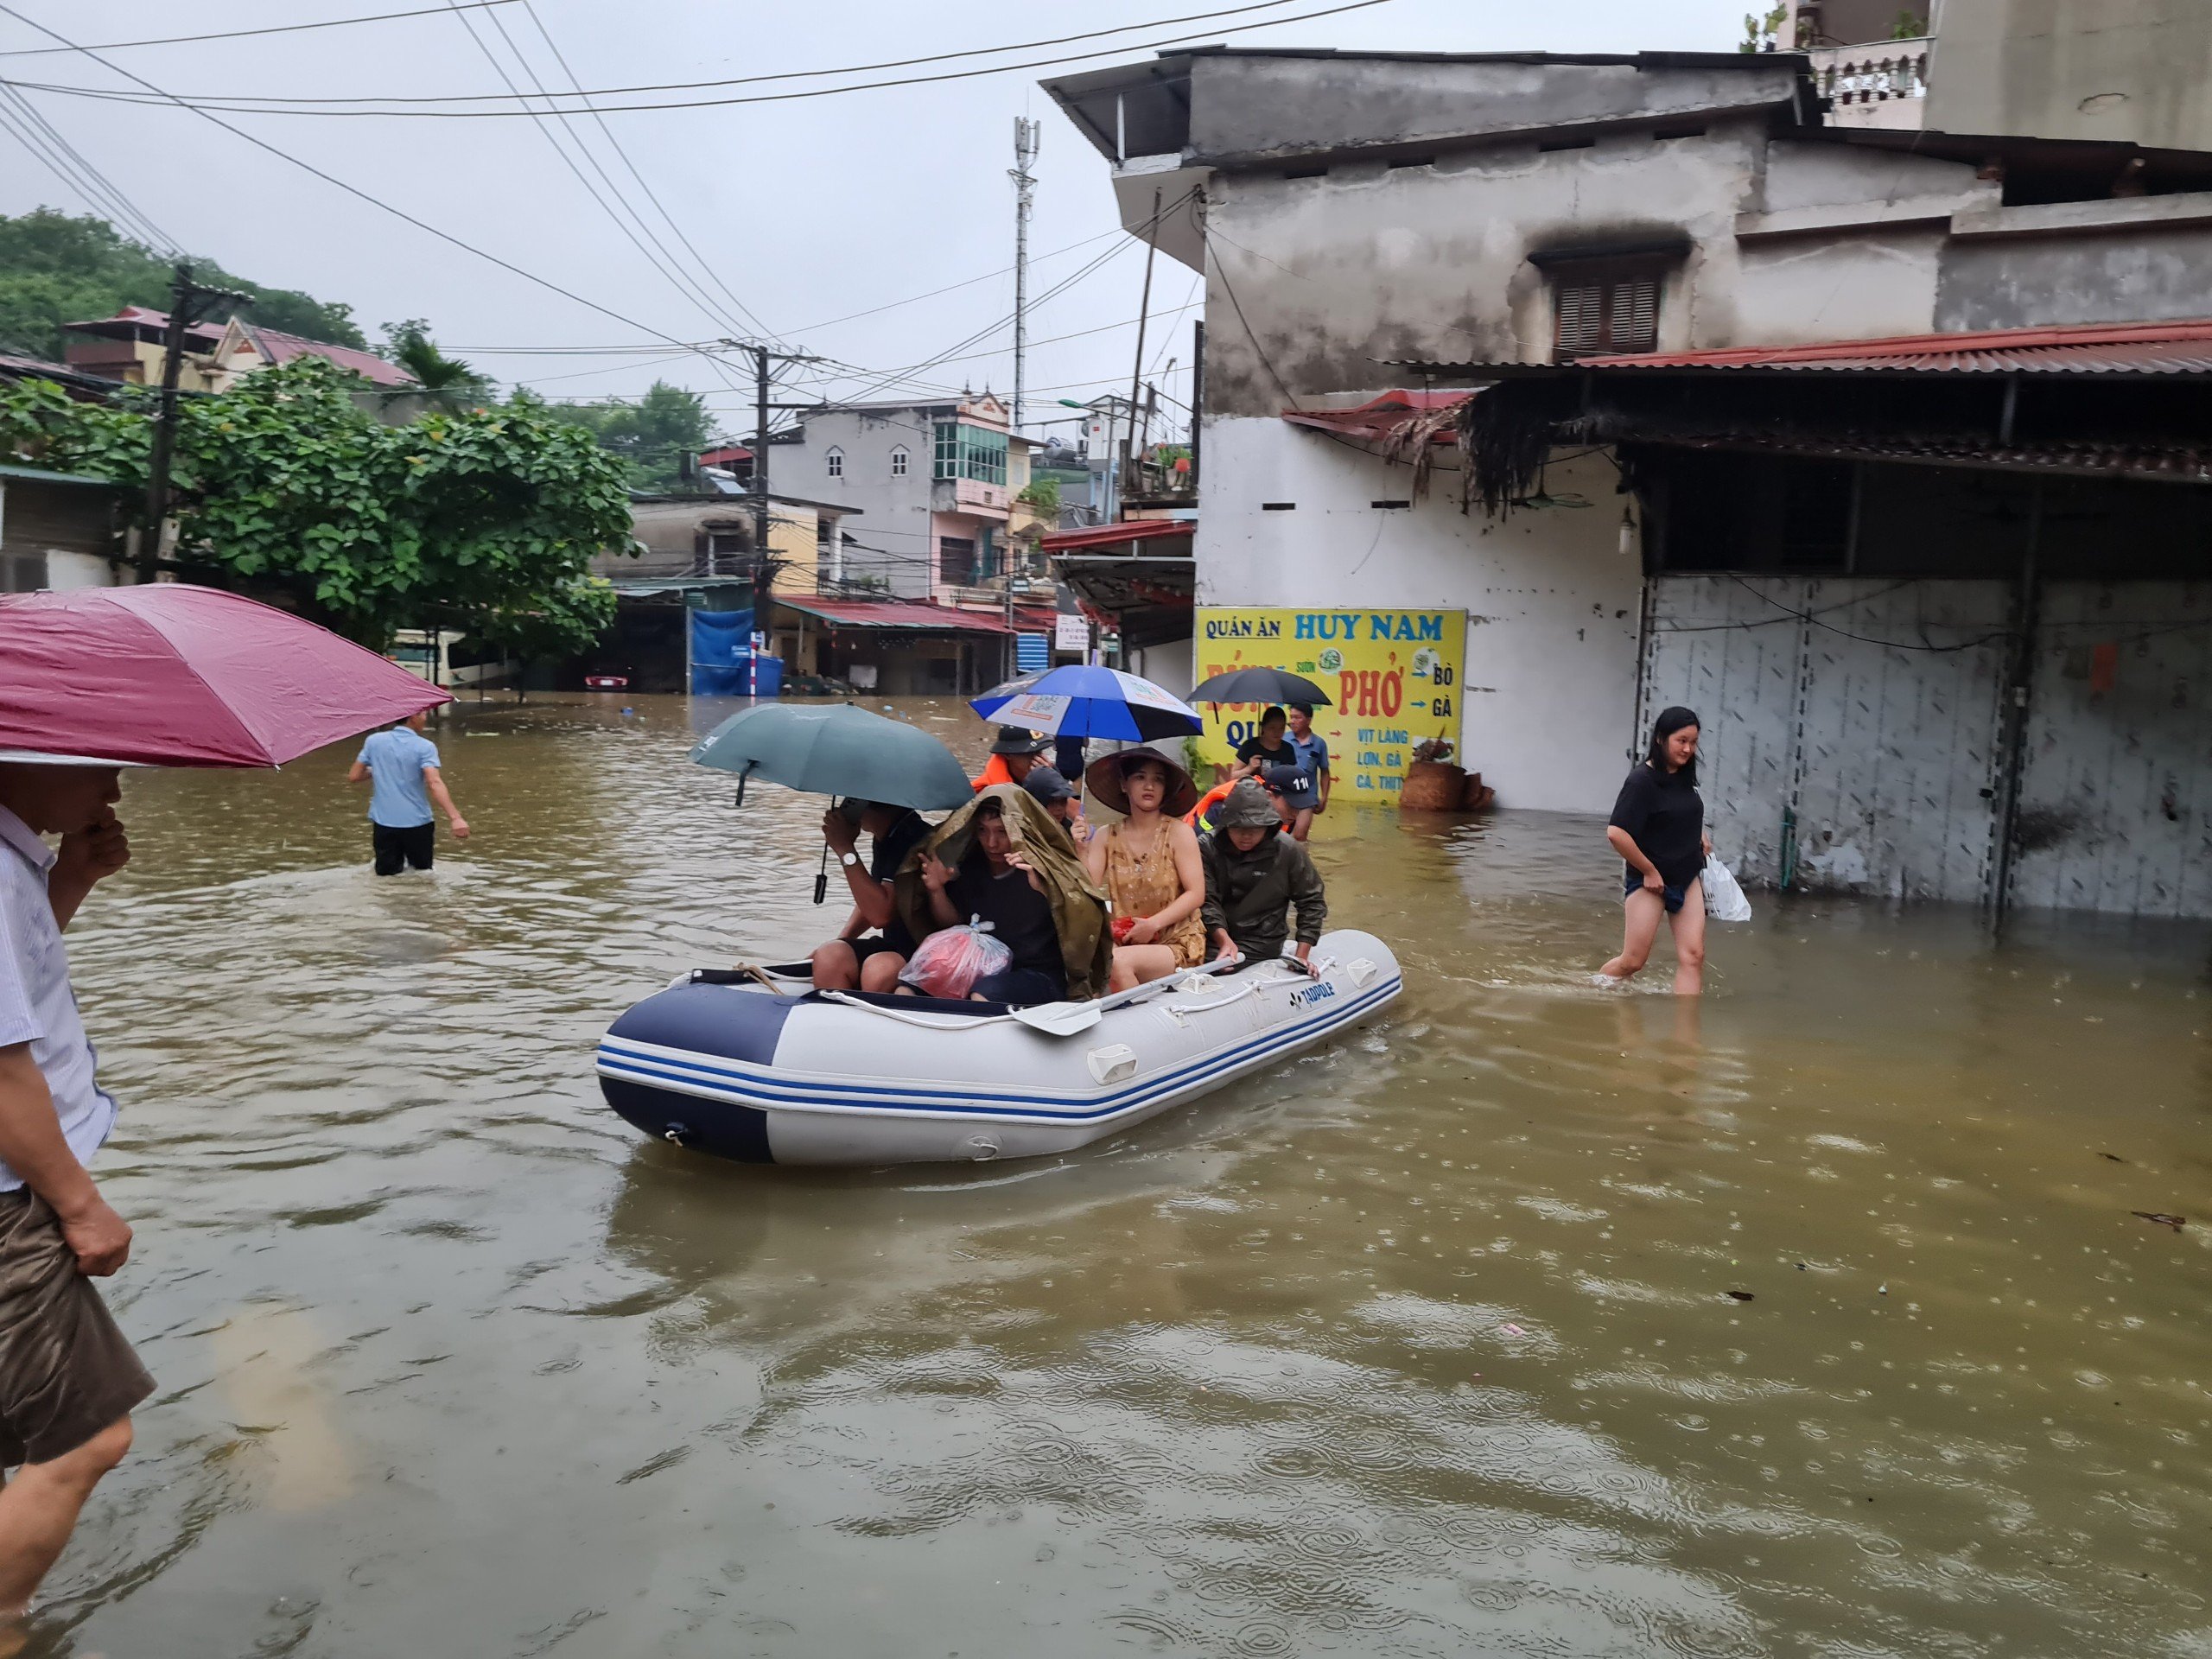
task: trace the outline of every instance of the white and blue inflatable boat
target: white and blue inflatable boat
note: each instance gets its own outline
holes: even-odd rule
[[[1050,1005],[1045,1009],[811,989],[804,967],[693,973],[627,1010],[601,1040],[595,1065],[608,1105],[641,1131],[678,1145],[747,1162],[863,1166],[1020,1158],[1065,1153],[1120,1131],[1374,1018],[1402,990],[1402,970],[1387,944],[1364,931],[1325,933],[1313,952],[1315,975],[1285,958],[1194,969],[1092,1003]]]

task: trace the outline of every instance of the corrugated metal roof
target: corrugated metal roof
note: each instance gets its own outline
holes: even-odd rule
[[[1355,407],[1339,410],[1285,410],[1281,416],[1288,423],[1370,442],[1382,442],[1411,417],[1463,404],[1473,394],[1465,391],[1393,390]],[[1432,435],[1431,442],[1441,444],[1452,442],[1454,435],[1447,427]]]
[[[264,358],[275,365],[304,355],[315,355],[359,374],[375,384],[395,387],[415,386],[416,378],[397,365],[367,351],[328,342],[314,340],[283,331],[264,327],[240,321],[242,330]]]
[[[1048,533],[1040,538],[1040,549],[1049,553],[1071,551],[1088,548],[1125,545],[1148,540],[1191,537],[1196,529],[1194,519],[1147,519],[1127,521]]]
[[[2003,374],[2033,372],[2150,374],[2212,374],[2212,319],[2012,329],[1828,342],[1783,347],[1749,347],[1684,353],[1592,356],[1563,366],[1576,369],[1812,369],[1834,372]]]
[[[776,594],[773,602],[842,627],[964,632],[1003,635],[1010,632],[1033,632],[1052,627],[1052,613],[1022,609],[1016,611],[1014,628],[1009,629],[1001,613],[960,609],[929,602],[894,600],[856,600],[810,595],[800,597]]]
[[[0,480],[12,479],[24,481],[51,485],[86,486],[118,491],[123,487],[111,480],[91,475],[66,473],[14,464],[0,464]]]

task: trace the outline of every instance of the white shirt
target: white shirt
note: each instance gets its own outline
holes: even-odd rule
[[[86,1165],[113,1128],[118,1106],[95,1082],[96,1055],[83,1027],[70,981],[66,949],[51,907],[47,881],[57,855],[13,812],[0,806],[0,1047],[29,1042],[32,1059],[45,1078],[65,1140],[80,1163]],[[0,1191],[19,1190],[25,1183],[16,1172],[0,1161]]]

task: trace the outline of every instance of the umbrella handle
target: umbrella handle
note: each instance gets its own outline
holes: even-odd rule
[[[828,885],[827,868],[828,844],[825,840],[823,849],[821,867],[814,881],[813,904],[818,906],[825,903]]]
[[[734,806],[737,808],[742,808],[745,797],[746,782],[750,772],[759,762],[749,760],[744,769],[741,772]]]

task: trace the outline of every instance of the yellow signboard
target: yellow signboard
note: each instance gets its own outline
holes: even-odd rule
[[[1465,630],[1464,611],[1254,608],[1198,607],[1195,619],[1195,667],[1198,680],[1243,666],[1273,666],[1319,683],[1332,702],[1314,711],[1314,729],[1327,741],[1337,804],[1394,804],[1417,743],[1441,736],[1458,745]],[[1226,764],[1242,742],[1256,734],[1261,704],[1201,705],[1206,729],[1199,741],[1204,759]]]

